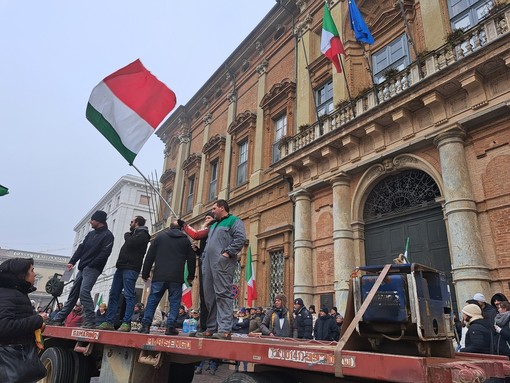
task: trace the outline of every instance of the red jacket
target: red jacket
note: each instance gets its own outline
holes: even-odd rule
[[[78,314],[74,311],[72,311],[67,317],[65,320],[64,325],[65,323],[65,327],[80,327],[83,321],[83,318],[81,314]]]

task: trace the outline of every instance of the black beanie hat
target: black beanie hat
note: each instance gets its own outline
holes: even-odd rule
[[[304,307],[304,303],[302,299],[300,298],[298,298],[294,300],[294,304],[297,304],[301,306],[302,307]]]
[[[329,313],[329,311],[328,307],[324,306],[323,305],[320,309],[320,311],[321,311],[327,314]]]
[[[95,212],[94,212],[91,218],[91,220],[94,220],[98,222],[105,223],[106,223],[107,217],[107,213],[103,211],[99,210]]]

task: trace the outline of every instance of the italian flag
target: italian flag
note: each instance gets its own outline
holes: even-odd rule
[[[131,165],[142,147],[161,122],[176,105],[176,95],[144,67],[140,60],[137,60],[105,78],[93,89],[89,99],[86,111],[86,117],[106,138],[120,153]]]
[[[246,277],[247,291],[248,289],[247,296],[247,305],[251,308],[253,300],[257,299],[255,272],[253,264],[251,250],[250,245],[248,248],[246,266]]]
[[[337,29],[333,20],[329,9],[326,2],[324,8],[324,15],[322,28],[321,45],[321,52],[332,62],[336,69],[337,73],[342,73],[339,54],[345,54],[344,48]]]
[[[8,188],[4,186],[0,185],[0,196],[6,195],[9,194]]]
[[[99,307],[103,302],[103,294],[101,294],[96,304],[94,312],[95,311],[96,313],[99,309]]]
[[[187,263],[185,263],[184,274],[184,282],[182,286],[182,302],[188,309],[192,307],[192,292],[191,287],[188,282],[188,277],[189,273]]]

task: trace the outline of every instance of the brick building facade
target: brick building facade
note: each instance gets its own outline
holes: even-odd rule
[[[276,5],[185,106],[180,106],[156,133],[166,145],[162,186],[172,208],[192,225],[199,225],[217,197],[229,200],[232,212],[244,220],[248,239],[242,254],[237,278],[241,293],[236,304],[246,306],[244,275],[247,248],[251,246],[258,289],[257,305],[268,306],[276,292],[304,298],[305,304],[336,305],[343,311],[351,271],[355,266],[390,262],[402,252],[409,237],[409,259],[447,271],[458,304],[480,291],[490,297],[495,291],[510,294],[510,231],[509,226],[510,198],[510,131],[509,127],[510,71],[510,9],[505,2],[436,0],[428,1],[356,1],[375,38],[374,45],[358,44],[350,28],[347,0],[329,1],[330,9],[345,46],[344,75],[335,73],[329,61],[319,52],[324,2],[316,0],[280,0]]]

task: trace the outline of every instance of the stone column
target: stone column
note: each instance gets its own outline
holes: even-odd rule
[[[207,200],[203,195],[204,185],[207,181],[205,179],[206,159],[204,155],[200,165],[200,171],[198,181],[197,198],[197,202],[193,209],[193,216],[199,215],[202,211],[203,205],[202,201]],[[205,125],[202,143],[202,148],[208,142],[209,138],[209,133],[210,125],[212,121],[212,113],[207,113],[203,119]]]
[[[473,195],[467,162],[465,156],[464,143],[465,133],[460,128],[437,135],[434,141],[439,150],[444,190],[444,210],[448,226],[453,276],[453,280],[455,285],[458,305],[462,307],[467,299],[471,299],[474,293],[480,292],[490,297],[490,274],[484,258],[481,236],[478,224],[476,205]]]
[[[182,168],[183,162],[189,157],[190,147],[190,136],[189,131],[178,136],[179,142],[177,158],[176,174],[175,179],[174,187],[171,206],[175,207],[176,210],[175,213],[180,215],[182,208],[181,204],[182,200],[182,196],[184,192],[183,188],[184,182],[184,172]],[[167,221],[167,226],[169,226],[170,221]],[[172,217],[169,217],[171,221]]]
[[[224,199],[228,201],[229,197],[230,181],[231,166],[232,146],[232,139],[231,135],[227,131],[226,136],[224,157],[222,173],[221,182],[221,188],[218,194],[218,199]],[[227,122],[227,128],[233,122],[236,116],[237,100],[237,95],[235,92],[231,92],[228,96],[229,105],[228,109]]]
[[[350,179],[347,175],[343,174],[332,179],[333,197],[333,239],[334,261],[334,280],[335,304],[338,308],[340,313],[344,314],[346,308],[350,277],[355,265],[353,234],[351,223],[351,208]]]
[[[258,186],[262,182],[263,168],[263,141],[264,119],[264,112],[260,105],[260,103],[265,94],[265,86],[266,82],[268,61],[263,59],[263,62],[256,68],[259,75],[257,94],[257,113],[255,137],[255,142],[253,148],[253,171],[250,177],[250,189]]]
[[[293,195],[295,202],[295,216],[294,263],[294,297],[301,297],[304,301],[309,303],[313,301],[313,261],[312,256],[313,254],[311,236],[311,196],[306,190],[302,189],[296,191]],[[289,301],[292,301],[293,297],[289,297]]]

